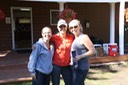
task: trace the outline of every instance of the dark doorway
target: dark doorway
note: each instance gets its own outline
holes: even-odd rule
[[[12,18],[13,22],[12,24],[13,32],[13,49],[16,50],[26,49],[30,49],[32,45],[32,27],[31,23],[32,25],[31,21],[32,23],[31,14],[31,9],[27,8],[12,8],[12,14],[13,20]]]

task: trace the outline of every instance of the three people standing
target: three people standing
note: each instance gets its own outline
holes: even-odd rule
[[[34,45],[35,47],[30,56],[30,60],[28,64],[28,68],[32,75],[33,75],[39,78],[39,79],[34,80],[35,78],[33,77],[33,85],[44,85],[49,85],[50,79],[50,74],[51,72],[52,81],[53,85],[60,85],[60,76],[61,74],[64,80],[65,84],[66,85],[84,85],[84,81],[86,77],[89,70],[89,66],[88,57],[94,54],[95,53],[95,49],[92,43],[87,34],[83,34],[83,29],[81,25],[79,20],[75,19],[70,22],[69,25],[69,31],[74,34],[74,36],[71,34],[67,33],[68,25],[65,20],[61,19],[60,19],[57,24],[58,33],[52,36],[51,31],[51,29],[48,30],[50,31],[42,30],[42,34],[43,38],[39,39],[39,41]],[[79,63],[78,64],[78,67],[72,70],[70,64],[73,62],[71,61]],[[76,53],[76,54],[75,58],[69,56],[72,56],[71,51],[75,51]],[[53,45],[51,48],[50,45],[50,41],[53,43],[54,47],[54,50],[53,49]],[[46,75],[48,75],[47,82],[47,84],[46,84],[45,77],[46,79]],[[35,83],[39,82],[38,83],[40,82],[40,84],[34,84]],[[49,69],[48,66],[45,66],[46,64],[49,65]],[[47,43],[44,42],[47,41]],[[54,51],[54,55],[53,54]],[[53,59],[52,57],[53,55]],[[51,49],[48,49],[49,48]],[[40,64],[42,65],[39,65]],[[39,76],[41,77],[38,77]]]

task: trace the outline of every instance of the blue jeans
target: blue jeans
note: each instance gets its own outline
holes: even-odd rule
[[[60,85],[60,75],[61,73],[64,80],[65,84],[66,85],[72,85],[72,70],[70,66],[60,66],[53,64],[52,78],[52,81],[53,85]]]
[[[36,78],[33,78],[32,83],[32,85],[50,85],[50,74],[48,75],[40,72],[36,70]]]
[[[85,70],[77,69],[73,69],[73,85],[84,85],[84,80],[85,80],[89,70]]]

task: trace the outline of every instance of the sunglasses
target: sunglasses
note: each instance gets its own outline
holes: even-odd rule
[[[77,26],[69,27],[69,28],[71,31],[74,27],[75,29],[79,26],[76,25]]]

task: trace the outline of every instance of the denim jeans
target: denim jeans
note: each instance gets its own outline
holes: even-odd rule
[[[75,69],[73,69],[73,85],[85,85],[84,82],[88,73],[89,70]]]
[[[52,81],[53,85],[60,85],[60,76],[61,74],[64,80],[65,84],[66,85],[72,85],[72,70],[70,66],[60,66],[53,64],[52,78]]]
[[[45,74],[42,73],[36,70],[36,78],[33,78],[32,83],[32,85],[50,85],[50,73],[49,75]]]

